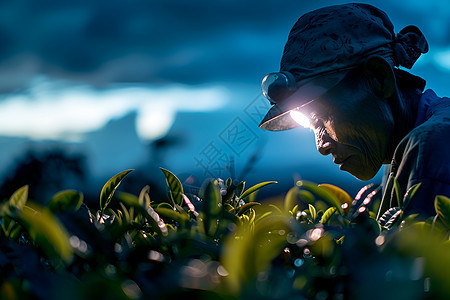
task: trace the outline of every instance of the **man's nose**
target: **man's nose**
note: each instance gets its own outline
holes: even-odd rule
[[[316,136],[316,146],[318,151],[323,155],[328,155],[334,151],[336,147],[336,142],[330,137],[328,133],[324,132],[323,132],[319,134],[316,133],[315,138]]]

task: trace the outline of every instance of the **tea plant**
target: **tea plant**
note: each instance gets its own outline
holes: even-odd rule
[[[119,191],[119,185],[132,170],[123,171],[106,182],[99,195],[99,210],[93,211],[85,205],[82,192],[67,189],[55,195],[46,206],[38,205],[28,198],[28,186],[21,187],[8,199],[0,204],[0,292],[3,299],[169,299],[181,296],[227,299],[253,298],[264,299],[278,299],[288,297],[304,299],[415,299],[444,298],[450,294],[449,281],[446,271],[450,266],[449,244],[450,214],[450,199],[439,195],[435,200],[436,216],[427,220],[403,214],[403,208],[421,186],[415,186],[403,195],[397,190],[398,209],[388,211],[377,223],[375,211],[380,207],[379,187],[367,186],[353,199],[344,191],[336,186],[300,181],[277,201],[254,202],[257,191],[275,181],[264,182],[246,189],[245,182],[217,179],[206,180],[197,195],[187,195],[179,179],[167,169],[161,169],[166,179],[168,190],[168,199],[150,199],[150,187],[146,186],[136,195]]]

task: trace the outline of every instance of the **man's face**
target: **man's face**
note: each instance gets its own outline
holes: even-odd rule
[[[349,85],[344,82],[300,110],[311,117],[311,126],[315,133],[316,145],[319,152],[324,155],[332,154],[334,164],[338,164],[340,169],[348,172],[362,180],[369,180],[377,173],[383,163],[389,163],[390,155],[390,146],[394,125],[391,111],[387,101],[376,96],[371,90],[360,83]]]

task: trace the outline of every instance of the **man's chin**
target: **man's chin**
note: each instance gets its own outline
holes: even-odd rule
[[[346,171],[358,179],[363,181],[367,181],[371,179],[376,175],[378,171],[374,172],[361,172],[348,170],[344,170]]]

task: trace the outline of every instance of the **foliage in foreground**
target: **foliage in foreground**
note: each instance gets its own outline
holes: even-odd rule
[[[98,211],[91,211],[83,202],[83,193],[72,190],[65,190],[55,195],[46,206],[40,206],[28,199],[28,186],[22,187],[0,205],[0,293],[2,299],[166,299],[184,295],[210,299],[283,299],[290,296],[299,299],[421,299],[447,298],[450,293],[450,279],[447,275],[450,265],[450,199],[440,196],[435,198],[436,216],[428,220],[420,220],[415,216],[402,216],[402,205],[410,200],[419,186],[414,187],[404,195],[397,195],[401,207],[389,211],[376,222],[374,212],[378,206],[377,188],[365,187],[354,200],[340,188],[326,184],[320,185],[299,181],[282,199],[260,203],[254,201],[256,192],[273,181],[261,183],[246,189],[245,182],[236,183],[231,180],[206,180],[198,195],[186,195],[178,178],[168,170],[162,169],[169,188],[168,199],[154,201],[150,198],[148,185],[136,195],[116,191],[121,182],[132,170],[122,172],[111,178],[101,190]]]

